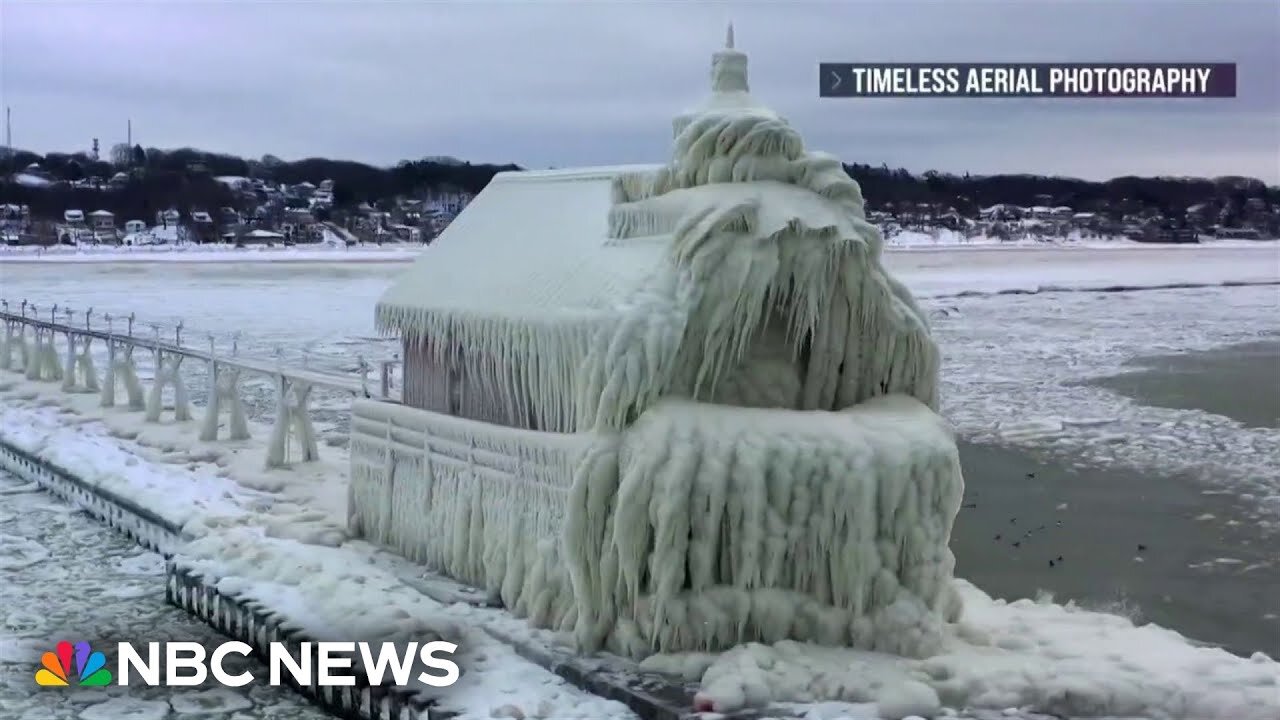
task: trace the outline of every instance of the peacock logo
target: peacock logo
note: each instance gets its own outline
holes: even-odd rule
[[[62,686],[76,685],[90,687],[102,687],[112,683],[113,676],[107,668],[104,653],[92,651],[88,642],[81,641],[74,644],[65,641],[57,642],[54,652],[44,652],[41,661],[42,667],[34,674],[38,686]],[[75,661],[76,680],[72,680],[71,670],[73,657]]]

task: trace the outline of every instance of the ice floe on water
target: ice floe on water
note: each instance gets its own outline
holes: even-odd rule
[[[0,472],[0,573],[4,581],[0,586],[0,718],[7,720],[160,720],[171,717],[271,718],[275,720],[318,720],[329,717],[286,688],[255,686],[251,689],[110,687],[80,690],[38,688],[33,680],[40,656],[61,639],[88,640],[95,649],[123,641],[195,640],[208,648],[227,639],[164,602],[164,561],[82,514]]]
[[[163,701],[145,700],[123,697],[117,697],[90,705],[80,712],[79,716],[80,720],[163,720],[169,715],[170,709],[169,703]]]
[[[49,560],[49,553],[43,546],[24,537],[0,533],[0,571],[13,572]]]
[[[1243,426],[1235,420],[1203,411],[1148,406],[1104,388],[1085,385],[1081,381],[1131,370],[1124,363],[1140,357],[1173,351],[1190,352],[1280,336],[1280,301],[1275,287],[1227,287],[1111,294],[1072,293],[948,299],[960,313],[934,319],[934,331],[943,350],[943,412],[968,440],[1040,448],[1068,464],[1084,466],[1118,463],[1168,474],[1189,473],[1210,488],[1226,488],[1239,497],[1248,496],[1260,522],[1280,523],[1280,430]]]

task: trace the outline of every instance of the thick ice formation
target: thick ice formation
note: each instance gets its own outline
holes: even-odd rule
[[[883,243],[880,232],[866,221],[860,189],[835,157],[806,152],[798,132],[748,94],[745,55],[729,47],[714,56],[712,75],[713,94],[703,107],[675,119],[675,158],[656,173],[633,173],[616,179],[610,221],[611,242],[623,244],[670,236],[669,268],[644,289],[615,328],[594,343],[578,388],[580,424],[621,427],[659,397],[674,395],[738,405],[837,410],[885,393],[904,393],[936,406],[938,357],[924,316],[906,289],[886,273],[879,262]]]
[[[610,308],[565,317],[561,336],[544,327],[550,321],[483,318],[486,391],[505,392],[504,374],[522,377],[535,407],[574,405],[565,434],[516,430],[371,402],[356,403],[353,422],[352,523],[365,534],[486,589],[540,625],[573,631],[579,647],[643,656],[656,651],[719,650],[749,640],[797,639],[920,655],[938,648],[941,625],[960,614],[947,541],[964,486],[951,433],[936,414],[938,355],[923,314],[905,288],[882,269],[880,232],[866,221],[860,190],[834,157],[806,152],[797,131],[749,95],[745,55],[733,49],[731,42],[713,58],[711,98],[701,107],[675,119],[675,154],[669,165],[616,176],[606,242],[614,248],[657,248],[654,271]],[[401,303],[378,308],[382,323],[448,317],[448,306],[415,308]],[[466,338],[456,316],[448,338]],[[530,353],[560,336],[564,346]],[[405,326],[406,335],[422,338],[425,327]]]
[[[648,411],[613,446],[605,434],[575,476],[565,543],[577,601],[579,643],[587,648],[605,645],[622,654],[643,657],[653,648],[722,649],[746,641],[794,638],[919,656],[937,650],[942,621],[955,619],[961,610],[950,581],[954,562],[947,543],[962,491],[958,456],[946,424],[921,403],[903,396],[886,396],[839,413],[764,410],[667,400]]]

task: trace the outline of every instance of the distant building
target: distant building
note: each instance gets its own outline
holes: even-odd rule
[[[113,230],[115,227],[115,218],[114,213],[106,210],[98,210],[90,213],[90,221],[91,227],[95,230]]]
[[[126,234],[131,234],[146,232],[146,223],[141,220],[130,220],[125,223],[124,228]]]
[[[70,209],[65,211],[64,212],[64,220],[67,224],[83,226],[85,222],[85,216],[82,210],[76,209]]]
[[[167,210],[157,212],[155,224],[162,227],[176,226],[180,221],[181,216],[178,210],[172,208]]]
[[[1215,227],[1215,236],[1219,238],[1228,239],[1260,240],[1263,239],[1263,235],[1257,228],[1231,228]]]
[[[283,233],[260,229],[242,231],[236,238],[235,242],[237,246],[256,245],[266,245],[283,244],[287,238]]]

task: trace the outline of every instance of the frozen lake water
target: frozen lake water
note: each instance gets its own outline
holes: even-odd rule
[[[1203,351],[1280,339],[1280,294],[1275,287],[1208,287],[1146,291],[955,296],[969,289],[991,292],[1051,285],[1105,287],[1139,279],[1157,283],[1275,278],[1280,267],[1277,247],[1235,252],[1248,264],[1243,276],[1222,270],[1224,254],[1210,249],[899,253],[886,261],[923,299],[943,351],[943,412],[966,441],[965,470],[970,493],[954,539],[962,574],[998,595],[1026,596],[1041,588],[1092,604],[1127,603],[1146,618],[1233,648],[1277,627],[1272,600],[1280,569],[1264,559],[1280,556],[1280,428],[1235,420],[1217,406],[1202,402],[1173,404],[1138,393],[1120,393],[1093,380],[1144,372],[1140,358]],[[167,322],[184,319],[187,339],[244,332],[240,347],[264,353],[283,345],[295,361],[305,346],[316,363],[352,368],[357,354],[373,359],[395,355],[396,343],[375,336],[372,306],[404,264],[94,264],[0,265],[1,297],[29,299],[46,308],[54,302]],[[1245,393],[1260,376],[1229,362],[1187,377],[1203,397],[1225,382]],[[1020,514],[1052,528],[1061,518],[1071,533],[1046,533],[1015,548],[999,525]],[[317,425],[336,444],[345,437],[345,401],[334,396]],[[250,410],[259,417],[270,414],[271,390],[263,383]],[[1068,552],[1047,545],[1073,549],[1064,566],[1047,562]],[[191,381],[194,399],[201,401],[203,383]]]
[[[156,688],[111,686],[91,689],[39,688],[33,680],[41,655],[61,640],[88,641],[93,648],[107,653],[109,667],[114,668],[116,642],[197,641],[210,651],[227,638],[164,602],[164,561],[159,555],[148,552],[56,498],[0,472],[0,617],[0,717],[10,720],[159,720],[182,717],[221,717],[230,720],[317,720],[330,717],[288,689],[255,683],[243,688]],[[228,672],[241,672],[231,661],[239,661],[259,678],[268,672],[257,661],[228,657]]]

